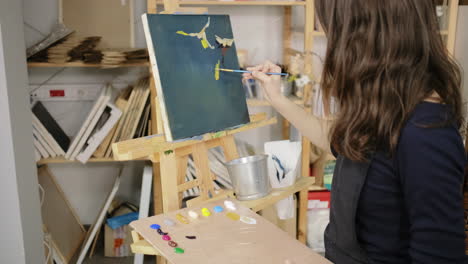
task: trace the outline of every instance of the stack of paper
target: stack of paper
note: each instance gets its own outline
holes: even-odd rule
[[[147,134],[150,114],[149,113],[149,96],[150,92],[149,87],[149,79],[146,77],[139,80],[131,91],[120,96],[122,102],[121,105],[125,105],[120,119],[116,127],[113,131],[113,134],[107,146],[100,147],[100,153],[95,154],[95,156],[102,156],[102,148],[106,148],[105,153],[103,157],[112,157],[112,149],[111,147],[112,143],[133,139],[136,136]],[[140,131],[137,132],[140,122],[146,123],[146,127],[142,128],[140,126]],[[125,101],[125,95],[128,95],[128,99]]]

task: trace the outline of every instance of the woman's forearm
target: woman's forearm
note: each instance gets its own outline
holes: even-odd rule
[[[278,66],[270,62],[266,62],[265,64],[247,68],[247,70],[253,73],[243,73],[243,79],[255,79],[260,83],[265,95],[267,99],[277,111],[297,128],[303,136],[307,137],[313,144],[329,153],[330,151],[330,146],[328,136],[332,121],[318,118],[307,112],[284,96],[281,94],[281,79],[279,75],[269,75],[268,72],[281,73],[281,68]]]
[[[327,152],[331,152],[330,150],[329,133],[332,122],[331,120],[322,119],[315,116],[307,112],[302,108],[287,98],[283,96],[279,96],[271,100],[273,107],[296,128],[298,129],[301,134],[309,139],[314,145]]]

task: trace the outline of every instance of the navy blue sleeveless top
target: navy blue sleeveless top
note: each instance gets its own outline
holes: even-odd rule
[[[448,106],[440,104],[425,102],[417,106],[401,133],[398,146],[393,159],[381,152],[377,152],[371,162],[359,200],[356,218],[356,228],[357,238],[371,263],[422,263],[426,264],[465,263],[465,234],[462,186],[464,178],[464,168],[467,161],[461,137],[455,125],[434,128],[422,127],[425,125],[443,122],[449,114]]]

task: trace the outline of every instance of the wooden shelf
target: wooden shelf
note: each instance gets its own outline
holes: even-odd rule
[[[321,31],[313,31],[312,35],[315,36],[325,36],[325,32]]]
[[[136,254],[153,255],[161,255],[160,252],[155,249],[150,243],[143,239],[142,239],[135,242],[130,245],[132,252]],[[139,236],[137,233],[136,236]],[[131,231],[134,232],[136,231]]]
[[[311,186],[310,186],[308,190],[313,192],[316,191],[325,191],[329,190],[324,187],[313,185]]]
[[[321,31],[313,31],[312,34],[314,36],[325,36],[325,32]],[[438,32],[442,35],[447,35],[449,34],[448,30],[443,30]],[[303,33],[302,31],[299,33]],[[299,32],[298,30],[297,32]]]
[[[28,67],[82,67],[99,68],[110,69],[124,67],[146,67],[150,66],[149,62],[147,61],[142,61],[140,62],[127,63],[123,64],[117,65],[110,67],[106,65],[98,64],[94,64],[79,62],[56,63],[40,62],[28,62]]]
[[[70,160],[66,159],[63,157],[54,157],[56,158],[52,158],[42,159],[37,162],[37,165],[52,164],[71,163],[79,163],[79,161],[77,160]],[[92,158],[86,163],[98,163],[117,162],[123,162],[112,158]],[[145,159],[137,159],[140,160],[147,160]]]
[[[233,5],[242,6],[304,6],[307,4],[303,1],[247,1],[243,0],[245,1],[179,1],[179,5],[183,6],[194,5],[228,5],[235,6]],[[162,4],[162,2],[158,2],[158,4]]]
[[[265,100],[255,99],[247,99],[247,105],[250,106],[268,106],[272,105],[267,101]]]
[[[254,211],[257,212],[268,207],[285,198],[293,194],[303,190],[307,189],[315,183],[315,179],[312,177],[302,177],[292,186],[286,188],[280,189],[274,189],[271,194],[265,197],[256,200],[246,201],[240,201],[243,205],[250,208]]]
[[[268,106],[272,105],[266,100],[256,99],[247,99],[247,102],[248,106],[254,106],[252,107],[259,106]],[[289,99],[293,101],[295,104],[299,105],[303,105],[303,101],[301,98],[295,97],[290,97]]]

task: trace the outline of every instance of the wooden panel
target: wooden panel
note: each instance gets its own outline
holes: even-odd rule
[[[178,9],[179,5],[178,0],[163,0],[164,6],[165,11],[173,13],[174,12]]]
[[[239,5],[250,6],[304,6],[306,2],[300,0],[294,1],[270,1],[266,0],[262,1],[251,0],[239,1],[218,1],[214,0],[208,1],[196,1],[186,0],[184,1],[179,1],[180,6],[181,5],[236,5],[241,6]]]
[[[267,119],[267,114],[265,113],[256,113],[258,114],[251,115],[250,118],[250,122],[259,122]]]
[[[185,183],[185,180],[188,163],[188,156],[178,157],[178,164],[177,179],[177,183],[179,187],[181,183],[182,184]],[[183,192],[181,192],[178,188],[179,202],[181,204],[182,204],[183,196]]]
[[[468,5],[468,0],[460,0],[459,3],[459,5]],[[440,5],[443,3],[443,0],[437,0],[437,4]]]
[[[177,189],[178,189],[179,192],[182,192],[193,188],[201,185],[201,180],[197,179],[179,185]]]
[[[221,143],[223,147],[225,157],[226,161],[230,161],[239,158],[238,150],[237,149],[237,145],[236,147],[234,136],[231,135],[226,137],[221,138]]]
[[[180,156],[185,156],[191,154],[192,154],[192,150],[193,150],[191,145],[180,148],[178,148],[177,155]],[[221,138],[216,138],[218,139],[214,139],[207,141],[205,141],[205,143],[208,149],[214,148],[220,146],[221,146]]]
[[[239,221],[234,221],[225,216],[227,212],[217,213],[212,212],[211,217],[203,217],[197,220],[191,220],[191,224],[184,224],[178,223],[173,226],[164,225],[164,219],[168,218],[176,220],[176,214],[187,216],[187,208],[169,213],[132,222],[131,226],[165,257],[173,264],[195,263],[214,264],[222,263],[227,264],[249,263],[262,264],[283,264],[287,263],[302,264],[324,264],[330,262],[314,252],[257,214],[245,207],[240,205],[236,200],[237,206],[236,214],[255,219],[256,225],[249,225]],[[176,254],[166,241],[162,240],[159,234],[149,227],[153,224],[160,224],[163,230],[169,233],[172,240],[185,250],[185,254]],[[223,200],[215,202],[205,203],[189,209],[200,212],[202,207],[211,208],[223,204]],[[198,238],[194,240],[187,239],[186,235],[193,235]]]
[[[291,128],[289,121],[287,119],[283,118],[282,123],[282,136],[284,140],[289,140],[290,138],[290,126]]]
[[[75,160],[70,160],[66,159],[63,157],[55,157],[57,158],[52,158],[42,159],[37,162],[38,165],[50,164],[59,163],[75,163],[79,161]],[[96,162],[119,162],[121,161],[117,161],[112,158],[91,158],[91,159],[87,161],[91,163]]]
[[[200,186],[200,195],[201,199],[205,199],[205,200],[209,198],[209,194],[214,195],[214,191],[213,178],[212,173],[209,166],[208,149],[205,143],[199,143],[194,145],[193,146],[193,153],[192,155],[194,160],[196,171],[197,179],[201,179],[202,183]]]
[[[292,8],[290,7],[286,7],[284,8],[283,29],[283,49],[291,48],[292,30]],[[287,66],[291,65],[290,64],[290,56],[285,51],[283,54],[283,64]]]
[[[312,75],[312,53],[314,37],[313,36],[315,23],[314,0],[305,0],[306,4],[305,11],[305,18],[304,47],[305,55],[304,64],[305,66],[304,73],[309,76],[311,80],[318,81],[318,78]],[[304,104],[307,105],[312,95],[312,83],[308,83],[304,88],[304,95],[303,93]]]
[[[298,210],[298,222],[297,239],[301,242],[305,244],[306,243],[307,233],[307,224],[308,226],[307,220],[308,198],[308,190],[306,189],[301,191],[300,190],[298,197],[299,197]]]
[[[310,158],[311,144],[309,140],[305,137],[303,137],[302,140],[302,154],[301,159],[302,157],[301,164],[301,176],[305,177],[309,176],[310,172]]]
[[[160,255],[160,253],[150,245],[147,241],[143,240],[140,240],[140,241],[132,243],[130,246],[133,253],[137,254],[154,255]]]
[[[38,179],[39,183],[44,190],[43,204],[41,208],[43,222],[47,230],[51,235],[53,241],[66,261],[68,262],[81,244],[86,234],[85,230],[81,224],[73,208],[69,203],[65,195],[60,187],[55,180],[53,176],[50,172],[47,166],[43,166],[38,169]]]
[[[242,201],[241,203],[245,206],[249,207],[254,211],[259,211],[293,194],[302,190],[307,190],[316,180],[311,177],[300,177],[294,185],[286,188],[278,189],[274,189],[271,194],[263,198],[258,199],[249,201]]]
[[[161,182],[163,207],[163,211],[167,212],[179,209],[180,205],[178,197],[177,182],[177,169],[178,167],[177,158],[174,152],[160,155],[161,177]]]
[[[159,161],[159,154],[154,154],[151,156],[152,160],[156,160],[159,162],[152,161],[153,173],[153,193],[154,215],[163,213],[163,202],[162,179],[162,172],[161,167]],[[144,250],[148,248],[144,244],[144,240],[143,245],[139,244],[132,248],[132,250],[135,248],[135,253],[140,253],[154,255],[158,255],[156,259],[156,264],[166,264],[166,261],[160,256],[159,252],[152,250],[146,251]]]
[[[149,78],[150,90],[150,95],[151,115],[151,119],[152,123],[151,124],[151,133],[154,134],[158,134],[163,131],[158,131],[157,119],[158,121],[157,110],[157,95],[153,76],[151,73]]]
[[[100,46],[104,47],[121,48],[126,48],[133,47],[133,39],[132,37],[134,24],[132,20],[133,15],[132,12],[133,0],[127,0],[124,6],[121,1],[112,1],[108,0],[104,1],[86,0],[61,0],[63,22],[67,27],[77,31],[80,35],[89,36],[103,36]]]
[[[157,1],[155,0],[147,0],[147,13],[152,14],[156,14],[157,12]]]
[[[204,7],[179,7],[174,11],[176,12],[170,11],[164,11],[159,13],[162,14],[171,14],[175,13],[184,14],[203,14],[208,13],[208,8]]]
[[[153,162],[152,164],[153,170],[153,194],[154,212],[155,216],[157,214],[163,213],[163,204],[162,197],[163,193],[162,192],[161,175],[159,159],[159,154],[158,157],[158,163]]]
[[[269,106],[271,105],[267,100],[253,99],[247,99],[247,102],[248,106]],[[297,97],[290,97],[289,99],[298,105],[303,105],[303,100]],[[291,49],[287,49],[286,52],[291,51],[293,50]],[[297,52],[301,54],[303,53],[301,52]],[[253,122],[252,119],[251,122]]]
[[[458,6],[459,0],[449,0],[449,14],[448,29],[447,44],[447,48],[450,54],[454,55],[455,45],[457,27],[458,15]]]
[[[118,160],[129,160],[141,158],[145,158],[155,153],[163,152],[192,145],[204,141],[209,141],[213,139],[217,139],[229,135],[233,135],[240,132],[277,123],[276,117],[245,125],[235,129],[205,134],[202,140],[189,140],[174,142],[166,142],[163,136],[153,136],[114,143],[112,147],[114,158]]]

